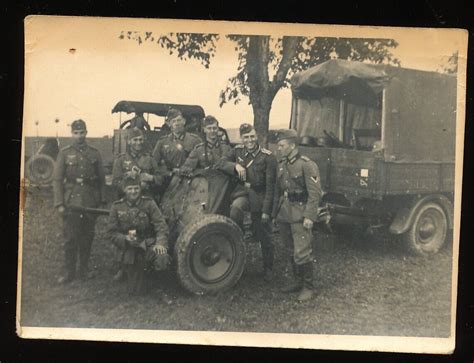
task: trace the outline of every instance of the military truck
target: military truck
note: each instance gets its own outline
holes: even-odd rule
[[[436,253],[452,235],[456,132],[456,76],[383,65],[375,65],[343,60],[330,60],[317,66],[295,74],[291,79],[292,101],[290,128],[296,129],[300,139],[300,152],[318,162],[324,194],[323,203],[327,203],[330,212],[332,225],[353,226],[363,227],[368,231],[381,228],[401,237],[410,251],[423,255]]]

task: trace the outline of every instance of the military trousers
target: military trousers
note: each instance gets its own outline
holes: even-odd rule
[[[260,242],[262,254],[263,266],[264,270],[273,270],[274,252],[274,246],[271,231],[271,223],[262,223],[261,218],[261,213],[252,212],[251,216],[252,220],[252,232],[254,237]]]
[[[72,212],[66,212],[63,218],[63,231],[65,260],[65,268],[67,273],[73,277],[76,273],[77,260],[79,259],[79,272],[83,273],[87,271],[95,229],[96,217],[94,216]]]
[[[230,212],[230,218],[238,224],[242,228],[247,228],[251,226],[252,234],[260,243],[261,247],[264,270],[273,270],[274,252],[274,245],[272,239],[270,223],[261,223],[261,212],[250,212],[250,206],[248,197],[244,196],[239,196],[232,201]]]
[[[280,230],[280,236],[287,249],[289,256],[292,256],[293,260],[296,265],[301,265],[312,262],[312,239],[313,237],[312,230],[304,228],[303,223],[289,223],[279,222]]]

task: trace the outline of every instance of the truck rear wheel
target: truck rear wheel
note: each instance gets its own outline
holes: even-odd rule
[[[230,288],[236,284],[242,275],[245,264],[245,246],[241,229],[230,219],[221,215],[209,214],[186,226],[180,234],[176,242],[174,251],[178,277],[184,288],[194,294],[200,295],[216,293]]]
[[[448,226],[447,216],[442,207],[438,203],[430,202],[421,206],[416,214],[412,225],[408,231],[403,236],[406,246],[412,253],[420,255],[428,255],[437,253],[445,242],[447,234]]]

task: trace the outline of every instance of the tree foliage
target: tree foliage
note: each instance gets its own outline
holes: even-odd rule
[[[319,64],[327,60],[336,58],[349,60],[400,65],[400,61],[392,55],[391,50],[399,45],[394,39],[374,39],[323,37],[306,37],[286,36],[278,38],[267,36],[243,35],[225,35],[228,40],[232,42],[237,56],[238,63],[235,75],[229,78],[227,85],[220,93],[220,106],[230,102],[237,104],[242,100],[242,96],[247,97],[254,111],[254,123],[258,131],[262,132],[266,135],[268,128],[268,119],[273,99],[279,90],[289,86],[289,80],[294,73]],[[194,59],[200,62],[207,69],[217,50],[217,44],[221,36],[217,34],[173,33],[156,36],[151,32],[124,31],[120,34],[119,38],[136,41],[140,44],[147,42],[152,42],[157,44],[182,60]]]

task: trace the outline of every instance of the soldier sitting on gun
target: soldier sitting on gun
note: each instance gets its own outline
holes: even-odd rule
[[[147,273],[153,270],[161,271],[167,268],[170,258],[167,252],[169,231],[163,214],[153,199],[141,194],[141,183],[139,177],[127,176],[123,182],[125,197],[112,204],[106,235],[111,242],[119,248],[121,261],[123,265],[127,281],[127,289],[130,294],[138,294],[146,291]]]
[[[185,131],[185,124],[186,122],[180,111],[175,109],[171,109],[168,113],[167,118],[171,127],[171,133],[159,139],[153,151],[153,157],[158,165],[161,174],[164,179],[162,190],[164,190],[169,183],[174,172],[178,172],[195,146],[203,141],[196,135]]]
[[[238,145],[229,153],[222,158],[217,167],[228,174],[238,176],[241,182],[233,192],[230,217],[246,230],[251,228],[252,233],[260,241],[263,261],[263,274],[265,281],[269,282],[272,278],[274,248],[271,233],[270,217],[273,203],[276,172],[276,160],[270,151],[259,145],[256,131],[252,125],[245,123],[239,127],[242,144]]]
[[[112,185],[116,187],[120,197],[123,192],[123,179],[127,176],[139,176],[142,188],[142,194],[152,196],[156,187],[163,183],[163,177],[159,174],[157,163],[149,153],[144,152],[144,132],[140,129],[136,128],[128,129],[127,151],[117,157],[114,163],[112,173]]]
[[[183,165],[180,171],[181,175],[188,175],[196,169],[204,169],[214,167],[224,154],[231,152],[231,146],[221,142],[219,132],[219,121],[214,117],[209,115],[204,118],[202,122],[203,130],[205,135],[206,141],[197,145],[192,151]]]

